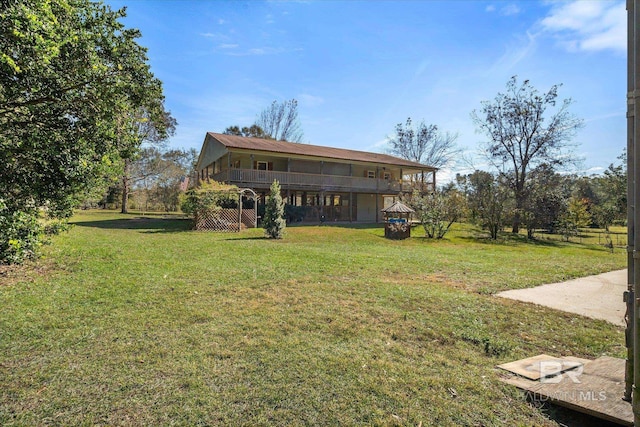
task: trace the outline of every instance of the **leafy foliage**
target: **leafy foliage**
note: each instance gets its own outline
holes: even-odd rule
[[[133,196],[143,202],[138,204],[139,209],[143,207],[145,212],[149,207],[166,211],[176,211],[179,204],[180,187],[183,180],[191,171],[197,155],[194,149],[186,151],[179,149],[161,150],[154,146],[143,148],[138,158],[132,165],[131,176]]]
[[[136,111],[157,111],[162,102],[162,85],[150,72],[145,49],[135,42],[140,35],[138,30],[125,28],[119,20],[125,16],[124,10],[114,11],[101,3],[84,0],[27,0],[18,2],[4,2],[0,15],[0,161],[0,184],[9,202],[3,212],[11,218],[21,218],[23,214],[32,219],[19,220],[20,228],[34,226],[27,239],[37,239],[39,233],[34,220],[33,209],[46,207],[46,214],[57,219],[70,216],[80,197],[117,166],[117,159],[135,151],[139,140],[128,137],[136,126],[125,118]],[[21,248],[32,247],[33,243],[23,242]]]
[[[580,199],[573,197],[568,202],[566,210],[560,218],[558,226],[558,230],[568,242],[571,236],[577,236],[580,228],[588,227],[591,223],[591,217],[587,209],[588,202],[584,199]]]
[[[240,136],[249,137],[253,137],[267,139],[271,137],[259,126],[254,124],[249,127],[245,126],[241,128],[235,125],[227,127],[223,133],[223,134]]]
[[[20,209],[10,209],[4,200],[0,198],[0,230],[3,230],[0,234],[0,264],[18,264],[23,262],[28,259],[33,259],[37,255],[37,251],[42,242],[44,231],[38,217],[38,210],[32,205],[25,206]]]
[[[457,191],[453,190],[448,192],[438,191],[424,195],[420,195],[417,191],[412,194],[410,205],[416,210],[418,216],[425,231],[426,237],[439,239],[443,238],[450,228],[452,224],[460,219],[463,215],[465,207],[465,202],[464,197]]]
[[[558,221],[565,209],[566,203],[571,191],[570,187],[571,183],[571,179],[565,177],[555,172],[552,168],[545,164],[543,164],[534,169],[531,173],[526,186],[527,197],[522,210],[522,218],[527,230],[528,238],[533,239],[536,229],[544,229],[552,233]]]
[[[270,188],[270,194],[266,202],[263,226],[267,237],[275,239],[280,239],[284,237],[284,233],[286,226],[286,221],[284,217],[284,203],[281,194],[280,186],[277,180],[275,179]]]
[[[227,206],[237,203],[237,187],[218,183],[214,181],[207,183],[202,183],[197,188],[193,188],[187,191],[184,195],[181,204],[181,210],[186,214],[195,216],[199,213],[206,212],[215,211]]]
[[[395,136],[388,138],[391,153],[399,157],[416,162],[426,164],[433,167],[440,168],[449,164],[460,153],[455,144],[459,134],[441,133],[436,125],[426,125],[423,121],[419,123],[416,129],[413,128],[411,118],[408,118],[405,124],[400,123],[396,125]]]
[[[477,171],[467,176],[458,176],[458,181],[466,195],[471,216],[471,220],[488,230],[492,239],[497,239],[500,231],[503,229],[511,207],[510,200],[511,202],[510,193],[508,189],[500,179],[489,172],[481,171]]]

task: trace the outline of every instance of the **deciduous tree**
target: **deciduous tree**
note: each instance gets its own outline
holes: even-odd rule
[[[464,215],[466,201],[462,195],[456,190],[450,190],[446,192],[437,190],[432,193],[422,195],[416,190],[412,195],[410,203],[414,209],[425,231],[426,237],[431,238],[442,239],[449,230],[453,223],[458,221]]]
[[[540,93],[525,79],[520,85],[515,76],[508,81],[506,93],[499,93],[493,101],[483,101],[481,110],[472,112],[472,117],[479,131],[488,137],[485,149],[488,157],[508,181],[515,200],[515,212],[513,218],[512,231],[517,234],[521,223],[523,210],[527,200],[526,186],[530,170],[543,163],[555,168],[575,159],[572,153],[572,139],[575,133],[582,125],[582,120],[571,114],[569,110],[571,99],[564,99],[554,112],[549,109],[556,107],[559,85],[554,85],[545,93]]]
[[[138,44],[139,30],[125,28],[120,19],[125,16],[124,10],[114,11],[101,3],[87,0],[23,0],[3,3],[0,12],[0,165],[0,184],[4,192],[4,209],[11,218],[15,212],[34,216],[44,207],[51,217],[64,218],[70,216],[79,196],[94,184],[117,160],[123,152],[134,150],[138,140],[118,136],[125,125],[122,120],[123,111],[136,111],[150,105],[148,90],[157,87],[155,101],[162,102],[161,84],[150,71],[145,49]]]
[[[282,102],[273,101],[270,106],[261,112],[255,124],[260,128],[271,138],[277,140],[293,142],[302,142],[304,136],[298,115],[298,101],[293,99]]]
[[[510,194],[504,183],[500,182],[500,178],[488,172],[476,170],[473,174],[457,177],[458,182],[467,196],[468,205],[470,212],[471,219],[489,231],[490,237],[494,240],[498,238],[499,233],[503,228],[508,217],[511,206],[510,201]]]
[[[434,167],[439,168],[449,165],[460,152],[456,145],[456,141],[458,137],[457,133],[441,133],[436,125],[426,125],[423,121],[418,124],[417,128],[413,129],[412,119],[408,118],[405,124],[400,123],[396,125],[395,134],[393,137],[388,137],[388,142],[390,146],[390,152],[395,155],[402,158]]]

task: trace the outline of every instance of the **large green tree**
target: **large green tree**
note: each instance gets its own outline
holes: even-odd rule
[[[124,10],[115,11],[99,2],[84,0],[22,0],[2,2],[0,10],[0,165],[0,180],[6,212],[35,216],[44,208],[51,217],[64,218],[70,216],[80,194],[87,190],[123,157],[135,152],[140,141],[135,136],[135,124],[128,119],[140,110],[153,111],[148,120],[155,120],[162,104],[162,86],[150,71],[145,49],[138,44],[139,30],[125,28],[120,19],[126,15]]]
[[[554,168],[576,159],[572,152],[572,139],[575,133],[583,124],[582,120],[574,116],[569,110],[571,99],[565,99],[556,107],[559,85],[554,85],[545,93],[540,93],[526,79],[520,84],[514,75],[507,83],[506,92],[498,94],[493,101],[483,101],[481,110],[472,112],[472,117],[479,131],[488,137],[485,149],[488,157],[508,181],[516,204],[513,217],[512,230],[516,234],[519,230],[528,196],[527,187],[530,171],[538,165],[545,164]]]

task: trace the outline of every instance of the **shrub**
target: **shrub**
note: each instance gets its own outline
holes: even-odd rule
[[[182,212],[188,215],[196,216],[201,213],[214,211],[224,207],[237,207],[237,187],[233,186],[228,186],[215,182],[209,183],[202,183],[199,187],[188,190],[184,195],[181,202],[181,208]]]
[[[6,201],[0,198],[0,264],[18,264],[22,263],[26,260],[35,258],[42,243],[44,236],[44,229],[39,219],[38,211],[34,204],[26,206],[26,209],[18,209],[7,205]]]
[[[286,225],[286,221],[284,218],[284,204],[280,192],[280,186],[277,180],[274,180],[270,188],[270,195],[266,203],[263,224],[266,236],[270,238],[280,239],[283,238]]]

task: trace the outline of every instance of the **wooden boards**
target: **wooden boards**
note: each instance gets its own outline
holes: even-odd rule
[[[556,358],[545,355],[541,355],[498,366],[510,372],[501,379],[505,382],[511,384],[529,393],[529,397],[535,400],[548,402],[565,407],[625,426],[633,426],[633,416],[631,403],[623,401],[625,360],[605,356],[592,361],[584,359],[568,358]],[[554,367],[557,372],[555,375],[544,375],[547,367],[550,374]],[[535,374],[535,366],[542,367],[542,373]],[[563,370],[564,365],[573,367]],[[521,376],[520,371],[526,375]]]

